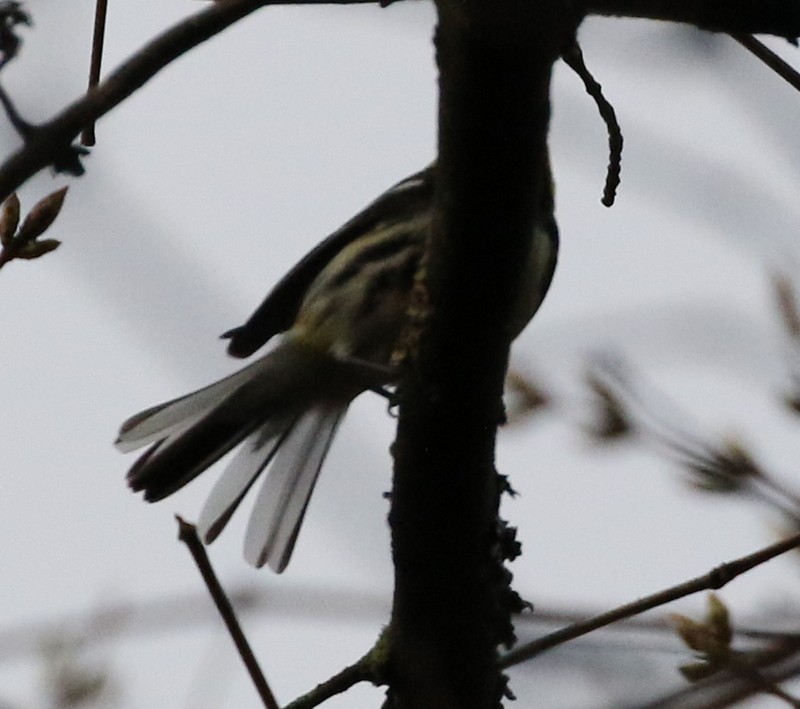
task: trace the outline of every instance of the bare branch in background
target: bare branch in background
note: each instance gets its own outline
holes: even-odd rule
[[[0,1],[0,70],[18,54],[21,41],[16,32],[17,26],[22,25],[31,26],[31,19],[29,14],[22,9],[22,4],[13,0]]]
[[[790,338],[800,341],[800,310],[798,306],[795,290],[789,278],[784,274],[775,274],[772,278],[772,284],[778,310],[782,322],[786,331]]]
[[[797,706],[796,699],[779,689],[778,683],[795,678],[800,674],[800,642],[790,639],[783,643],[778,643],[772,648],[764,651],[757,663],[757,671],[752,670],[719,673],[708,679],[693,683],[688,687],[670,693],[654,700],[636,705],[636,709],[725,709],[757,695],[767,693],[775,695],[778,688],[778,696],[791,706]]]
[[[81,657],[84,643],[83,638],[51,634],[42,639],[41,650],[44,674],[43,683],[53,709],[76,709],[90,705],[97,705],[104,695],[113,694],[114,690],[112,674],[103,662],[86,660]]]
[[[506,413],[506,424],[513,425],[527,419],[531,416],[547,408],[552,402],[551,396],[546,392],[539,381],[532,378],[519,370],[515,369],[508,372],[505,383]]]
[[[715,593],[708,596],[706,617],[702,620],[698,621],[681,614],[673,614],[672,619],[678,633],[687,647],[696,653],[694,661],[680,667],[680,671],[688,681],[695,683],[723,673],[738,678],[746,679],[761,689],[763,693],[773,695],[793,707],[800,707],[800,702],[785,691],[761,671],[760,667],[770,662],[775,652],[774,648],[768,651],[761,650],[741,651],[733,647],[734,632],[728,608]]]
[[[723,564],[713,569],[708,573],[607,612],[569,626],[531,642],[522,645],[500,657],[500,666],[506,668],[530,659],[568,641],[626,618],[628,618],[703,590],[717,590],[741,575],[774,558],[800,547],[800,533],[789,538],[770,545],[753,553]]]
[[[796,414],[800,414],[800,310],[798,306],[796,290],[791,278],[787,273],[775,273],[771,279],[771,284],[779,319],[785,333],[785,343],[788,373],[791,380],[790,389],[785,395],[784,400],[789,409]]]
[[[795,525],[800,517],[800,495],[767,471],[741,441],[734,439],[708,440],[697,434],[699,426],[690,424],[690,416],[666,397],[657,393],[651,388],[645,389],[640,378],[636,379],[631,368],[624,365],[618,357],[613,359],[607,357],[595,359],[590,369],[590,383],[598,398],[601,421],[609,418],[609,411],[627,425],[625,432],[640,436],[643,442],[654,446],[669,458],[678,462],[690,475],[689,481],[699,490],[714,493],[735,493],[747,495],[785,515]]]

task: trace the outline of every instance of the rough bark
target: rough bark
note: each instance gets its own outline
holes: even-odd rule
[[[394,707],[451,709],[497,707],[504,685],[497,665],[497,645],[508,622],[500,597],[505,576],[497,550],[497,478],[494,466],[495,434],[504,414],[501,399],[511,337],[509,323],[542,190],[549,189],[544,168],[549,111],[549,88],[552,65],[572,35],[576,20],[567,3],[495,0],[491,3],[441,1],[436,39],[440,79],[440,127],[435,220],[424,283],[420,289],[418,347],[408,362],[401,394],[391,523],[396,577],[392,623],[392,699]]]

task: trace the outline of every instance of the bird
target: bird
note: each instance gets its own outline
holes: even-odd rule
[[[366,390],[383,390],[397,379],[390,359],[406,322],[411,293],[432,224],[436,162],[396,183],[308,253],[276,285],[244,324],[225,333],[229,355],[244,359],[271,342],[265,354],[237,372],[196,391],[144,410],[124,421],[115,444],[123,453],[148,446],[126,474],[129,487],[150,502],[161,501],[193,480],[233,449],[239,448],[211,490],[199,517],[197,529],[204,544],[215,540],[262,473],[267,473],[256,496],[245,534],[244,558],[255,567],[266,565],[279,574],[287,568],[318,475],[338,427],[352,400]],[[552,189],[545,189],[539,219],[532,231],[528,272],[524,280],[516,336],[538,309],[552,281],[558,253],[558,230],[555,222]],[[546,164],[548,183],[553,184]]]

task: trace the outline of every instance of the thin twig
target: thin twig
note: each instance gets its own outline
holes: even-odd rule
[[[772,695],[780,699],[789,706],[795,709],[800,709],[800,700],[782,689],[778,684],[765,677],[763,673],[758,670],[747,665],[743,664],[734,668],[736,674],[746,680],[752,681],[754,685],[761,688],[763,693]]]
[[[603,418],[608,418],[608,411],[617,412],[628,426],[623,432],[634,430],[649,438],[691,473],[693,484],[704,491],[747,494],[764,504],[774,508],[794,522],[800,517],[800,496],[767,472],[741,444],[723,441],[719,443],[707,442],[695,432],[696,427],[687,425],[688,417],[671,402],[662,396],[660,401],[655,401],[656,392],[650,392],[650,401],[636,388],[631,372],[626,372],[620,360],[596,361],[590,381],[592,387],[601,398]],[[658,403],[662,412],[659,416]]]
[[[85,127],[113,109],[174,60],[253,12],[267,5],[291,4],[295,5],[372,3],[376,0],[227,0],[217,2],[179,22],[146,44],[113,72],[91,92],[77,100],[45,123],[37,125],[32,138],[0,165],[0,203],[36,173],[50,165],[66,150]]]
[[[526,612],[515,618],[515,625],[519,627],[543,625],[560,625],[566,623],[577,623],[594,612],[590,609],[569,609],[543,608],[537,604],[535,613]],[[791,642],[800,645],[800,634],[796,632],[771,630],[753,625],[742,625],[738,622],[733,629],[736,639],[750,642],[773,643],[773,644]],[[619,622],[619,631],[634,631],[646,635],[650,634],[659,637],[666,633],[673,638],[675,634],[675,624],[669,618],[658,615],[649,615],[645,617],[631,617]]]
[[[312,690],[288,704],[284,709],[311,709],[323,703],[332,697],[344,692],[359,682],[368,681],[374,681],[372,651],[355,663],[345,668],[329,679],[321,683]]]
[[[800,73],[784,60],[772,51],[764,44],[751,35],[736,33],[729,35],[753,54],[797,90],[800,91]]]
[[[101,71],[102,59],[107,11],[107,0],[96,0],[96,6],[89,79],[87,91],[91,92],[99,83]],[[84,129],[81,136],[81,144],[88,147],[96,145],[95,125],[92,121]]]
[[[761,679],[774,686],[779,682],[795,679],[800,671],[800,659],[797,655],[800,646],[795,639],[767,653],[758,663],[761,680],[734,673],[718,673],[709,678],[672,692],[643,704],[637,704],[637,709],[722,709],[730,707],[765,690]],[[768,677],[763,674],[765,668],[769,668]]]
[[[562,59],[583,81],[586,91],[594,100],[607,127],[609,146],[609,162],[603,196],[600,202],[607,207],[611,207],[614,203],[620,180],[623,137],[614,108],[602,93],[602,86],[596,81],[586,65],[579,45],[576,40],[569,49],[562,54]]]
[[[33,126],[23,119],[10,97],[2,86],[0,86],[0,104],[8,117],[9,121],[21,137],[26,141],[30,139],[34,130]]]
[[[196,531],[196,527],[176,515],[179,528],[179,540],[186,544],[201,574],[211,596],[227,628],[262,701],[266,709],[280,709],[273,694],[235,615],[232,605],[218,580]]]
[[[711,589],[719,589],[740,575],[776,557],[800,546],[800,533],[789,538],[768,546],[753,553],[716,567],[706,574],[588,619],[578,622],[510,651],[501,657],[499,662],[500,668],[506,668],[520,663],[566,642],[613,623],[698,592]]]

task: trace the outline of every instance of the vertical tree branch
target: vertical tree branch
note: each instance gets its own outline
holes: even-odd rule
[[[549,85],[552,65],[574,32],[575,20],[566,10],[570,3],[509,0],[460,2],[441,0],[436,41],[440,72],[439,153],[435,218],[424,283],[420,290],[419,309],[421,316],[418,348],[410,357],[400,395],[400,417],[395,448],[395,476],[390,517],[396,577],[392,621],[392,700],[397,708],[496,708],[505,687],[496,664],[497,648],[505,618],[498,597],[503,572],[497,551],[497,481],[494,465],[495,434],[503,416],[501,396],[512,334],[511,316],[517,297],[542,190],[549,190],[546,140],[549,117]]]

